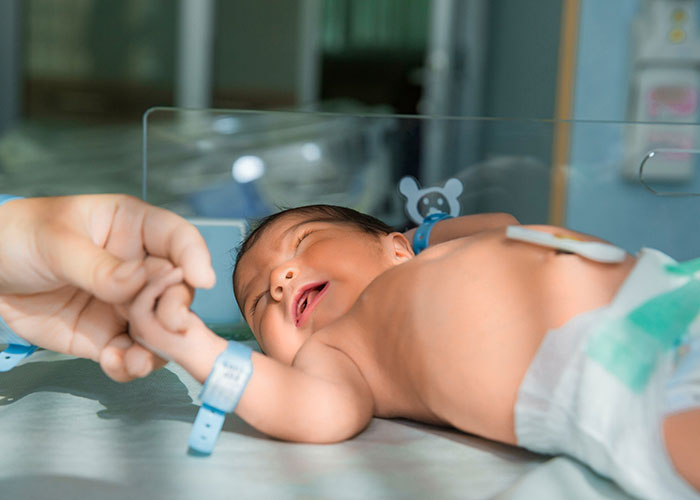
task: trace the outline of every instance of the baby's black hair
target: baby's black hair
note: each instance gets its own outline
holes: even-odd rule
[[[288,215],[298,215],[310,222],[326,222],[347,224],[375,236],[390,234],[394,229],[382,221],[372,216],[360,212],[350,208],[332,205],[319,204],[285,209],[260,219],[252,225],[252,230],[238,248],[232,279],[234,279],[242,256],[250,250],[267,228],[271,226],[274,222]]]

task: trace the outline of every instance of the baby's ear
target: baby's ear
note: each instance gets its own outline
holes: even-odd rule
[[[401,263],[415,256],[411,244],[405,236],[399,232],[395,232],[388,235],[391,244],[392,254],[397,263]]]

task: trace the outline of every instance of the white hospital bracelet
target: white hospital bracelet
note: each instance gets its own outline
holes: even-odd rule
[[[211,454],[225,419],[225,414],[233,411],[241,397],[250,378],[253,370],[251,358],[252,351],[249,347],[234,341],[230,341],[226,350],[218,356],[210,374],[204,384],[200,397],[202,405],[196,417],[189,439],[189,449],[197,453],[207,455]]]

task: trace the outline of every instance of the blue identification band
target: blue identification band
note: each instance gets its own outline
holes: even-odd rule
[[[34,345],[27,346],[18,344],[10,344],[4,351],[0,352],[0,372],[7,372],[14,368],[18,363],[32,354],[38,347]]]
[[[205,382],[200,397],[202,405],[196,417],[188,442],[190,450],[200,454],[207,455],[211,454],[224,422],[226,413],[230,413],[234,410],[244,391],[253,371],[251,357],[252,351],[249,347],[234,341],[230,341],[226,350],[218,356],[210,374]]]
[[[15,199],[22,199],[22,197],[20,196],[5,194],[0,194],[0,206],[1,206],[5,203]]]
[[[448,218],[452,218],[452,216],[446,213],[435,213],[426,217],[421,225],[417,229],[414,235],[413,242],[413,249],[415,254],[417,255],[428,247],[430,232],[435,224],[440,221]]]
[[[4,351],[0,352],[0,372],[6,372],[12,369],[21,361],[33,353],[37,348],[14,333],[0,316],[0,344],[7,344],[8,346]],[[12,200],[20,199],[23,197],[5,194],[0,194],[0,206]]]

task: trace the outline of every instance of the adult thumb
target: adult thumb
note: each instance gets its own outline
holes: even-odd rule
[[[61,237],[53,248],[53,259],[49,259],[56,268],[51,270],[62,281],[80,288],[93,295],[104,302],[115,304],[131,300],[145,284],[147,277],[147,273],[142,259],[123,260],[104,249],[95,245],[89,238],[75,234]]]

